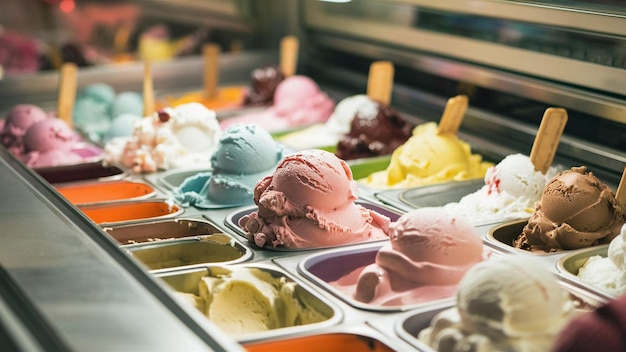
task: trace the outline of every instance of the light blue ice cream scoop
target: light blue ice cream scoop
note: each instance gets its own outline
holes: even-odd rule
[[[217,148],[211,159],[213,171],[201,172],[184,180],[179,187],[174,189],[172,194],[177,202],[184,206],[193,206],[204,209],[211,209],[238,206],[253,203],[254,186],[264,177],[272,174],[276,166],[285,154],[284,146],[273,140],[269,132],[254,124],[235,124],[230,126],[224,131]]]

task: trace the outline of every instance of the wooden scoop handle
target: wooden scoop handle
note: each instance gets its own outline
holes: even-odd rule
[[[204,77],[204,93],[207,98],[214,97],[217,93],[219,78],[219,55],[221,50],[219,45],[210,43],[203,46],[203,57],[204,71],[203,69]]]
[[[147,60],[144,64],[143,89],[143,112],[144,116],[149,116],[153,114],[155,110],[155,100],[153,80],[151,67],[151,63]]]
[[[387,106],[390,105],[391,96],[393,88],[394,72],[394,65],[389,61],[376,61],[371,64],[368,75],[367,90],[367,94],[370,99],[378,101]]]
[[[63,64],[60,69],[59,86],[58,90],[57,111],[57,117],[62,119],[71,127],[73,127],[73,111],[76,98],[77,86],[77,73],[78,69],[75,63],[68,62]]]
[[[448,99],[442,116],[439,122],[437,133],[439,135],[449,134],[456,135],[467,110],[469,102],[469,98],[465,95],[459,95]]]
[[[617,203],[621,205],[622,206],[626,207],[626,165],[623,171],[622,176],[615,195]]]
[[[294,36],[288,36],[281,39],[280,50],[280,68],[285,77],[289,77],[295,74],[298,60],[299,40]]]
[[[550,107],[545,111],[530,153],[530,159],[535,167],[535,170],[545,174],[552,163],[563,131],[567,122],[568,116],[566,110],[561,108],[556,108]]]

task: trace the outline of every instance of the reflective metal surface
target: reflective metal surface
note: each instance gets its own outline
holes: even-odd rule
[[[197,323],[187,315],[144,270],[131,260],[77,210],[15,160],[2,148],[0,152],[0,173],[3,181],[0,208],[2,223],[0,263],[10,277],[44,320],[43,325],[51,328],[68,348],[74,350],[239,350],[238,346],[228,339],[211,336],[206,332],[210,329],[205,322]]]
[[[626,26],[626,16],[618,14],[576,11],[527,5],[514,2],[476,1],[447,1],[434,3],[427,1],[396,1],[385,0],[340,4],[328,4],[308,0],[304,13],[306,25],[312,29],[316,45],[369,56],[382,49],[381,57],[441,76],[479,83],[489,80],[489,85],[523,94],[546,94],[542,100],[567,107],[587,109],[585,104],[608,104],[614,108],[591,108],[600,116],[625,123],[623,98],[618,100],[579,90],[576,86],[590,88],[622,95],[626,94],[626,89],[622,83],[626,77],[626,54],[623,37]],[[605,33],[570,32],[572,24],[584,26],[590,24],[589,30],[600,30]],[[542,21],[550,21],[553,30],[546,29]],[[524,22],[509,22],[511,16]],[[538,20],[542,25],[528,26]],[[480,32],[468,37],[472,30]],[[442,13],[432,9],[451,11]]]

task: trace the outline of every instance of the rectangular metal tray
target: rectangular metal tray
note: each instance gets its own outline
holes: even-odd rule
[[[281,338],[287,338],[294,335],[301,335],[308,332],[337,325],[343,318],[343,311],[329,299],[320,295],[307,287],[304,283],[296,279],[277,267],[261,264],[238,264],[238,266],[249,268],[256,268],[269,273],[274,277],[283,277],[289,282],[295,282],[297,295],[307,300],[308,304],[315,305],[317,309],[325,314],[329,318],[321,322],[303,325],[281,328],[249,334],[236,339],[241,343],[247,343],[263,341],[270,339]],[[175,291],[198,295],[198,284],[203,276],[210,275],[212,268],[222,269],[226,269],[230,266],[211,265],[204,268],[199,268],[154,274],[163,281]]]
[[[362,267],[375,263],[376,256],[378,251],[384,244],[379,243],[372,243],[365,245],[352,246],[344,248],[324,251],[310,255],[305,258],[298,263],[297,268],[298,273],[355,308],[372,311],[383,312],[396,312],[408,310],[431,305],[454,301],[454,295],[448,298],[416,303],[408,305],[393,305],[385,306],[361,302],[351,297],[345,292],[329,284],[330,283],[350,274]]]
[[[520,253],[536,255],[542,257],[550,257],[557,258],[566,254],[568,251],[553,252],[549,253],[537,252],[531,252],[526,250],[515,248],[513,245],[515,239],[521,234],[523,229],[528,222],[528,219],[520,219],[516,220],[510,221],[491,227],[485,235],[485,243],[491,247],[503,252],[514,253]]]
[[[148,221],[160,219],[173,218],[183,214],[184,210],[183,208],[164,199],[155,199],[151,200],[146,200],[119,202],[103,204],[96,204],[81,206],[77,206],[87,217],[100,226],[111,226],[144,221]]]
[[[478,190],[485,185],[483,178],[471,180],[454,182],[447,182],[438,184],[407,189],[398,189],[376,192],[375,197],[382,202],[407,211],[418,208],[425,207],[438,207],[453,202],[457,202],[463,197]]]
[[[164,187],[168,190],[172,190],[177,187],[179,187],[186,178],[193,176],[201,172],[207,172],[212,170],[210,169],[205,168],[201,169],[176,169],[167,171],[160,173],[156,177],[156,181],[159,185]]]
[[[172,270],[177,270],[202,267],[213,264],[233,264],[243,262],[252,257],[252,251],[235,240],[229,235],[217,232],[215,233],[186,238],[169,240],[125,246],[130,255],[145,265],[150,272],[155,273]]]
[[[95,162],[78,164],[53,167],[39,168],[33,170],[48,182],[52,184],[90,180],[97,180],[101,181],[122,179],[128,175],[124,170],[117,166],[104,166],[101,161]]]
[[[592,247],[575,251],[561,257],[556,263],[557,273],[561,279],[591,292],[608,300],[616,298],[618,296],[600,288],[586,283],[579,279],[577,275],[579,270],[587,261],[591,256],[599,256],[606,258],[608,254],[608,244]]]
[[[256,205],[247,207],[240,208],[230,213],[225,217],[224,222],[225,226],[234,231],[238,235],[246,239],[248,238],[244,230],[238,224],[239,220],[244,216],[249,214],[257,209]],[[361,205],[366,208],[377,212],[390,218],[392,222],[397,220],[402,215],[397,212],[387,207],[363,200],[358,200],[354,203]],[[325,248],[334,248],[332,247],[298,248],[265,247],[262,248],[265,249],[275,251],[292,252],[296,251],[301,252],[309,250],[317,250]],[[349,245],[356,244],[353,243]]]
[[[328,331],[305,334],[301,336],[281,339],[274,339],[267,341],[245,344],[244,346],[248,352],[289,352],[293,351],[306,352],[316,352],[320,351],[331,352],[390,352],[399,350],[392,341],[388,338],[372,331],[364,326],[360,326],[359,332],[349,332],[344,329],[337,329]]]
[[[220,228],[213,223],[209,221],[201,219],[183,218],[177,218],[173,219],[168,219],[156,220],[148,222],[103,227],[103,230],[119,244],[123,246],[128,246],[140,244],[147,242],[191,237],[224,232]]]
[[[154,188],[143,181],[121,179],[123,180],[91,181],[60,184],[54,186],[58,192],[62,194],[69,202],[75,205],[85,205],[101,203],[147,199],[155,196],[156,192]]]

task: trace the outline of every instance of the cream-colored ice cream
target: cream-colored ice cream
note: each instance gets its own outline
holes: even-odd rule
[[[144,172],[152,172],[182,167],[210,167],[210,159],[217,146],[222,133],[214,111],[209,110],[199,103],[189,103],[173,108],[166,108],[142,119],[136,124],[132,136],[116,138],[106,144],[105,149],[105,162],[111,164],[121,164],[137,173]]]
[[[433,318],[430,326],[419,333],[419,339],[440,352],[453,351],[549,351],[554,340],[561,330],[574,315],[574,306],[566,291],[559,286],[555,276],[545,268],[539,260],[531,257],[507,255],[490,259],[476,265],[469,270],[459,284],[456,307],[443,311]]]
[[[430,122],[415,127],[410,138],[393,152],[390,164],[386,170],[373,173],[363,180],[358,180],[372,188],[408,188],[438,183],[446,181],[458,181],[485,177],[486,170],[494,164],[482,160],[481,156],[477,154],[472,154],[470,145],[453,134],[437,134],[437,123]]]
[[[209,275],[202,278],[199,284],[199,296],[188,294],[181,295],[182,299],[189,302],[204,313],[207,317],[224,331],[233,336],[238,337],[269,330],[321,322],[330,318],[329,313],[316,310],[307,299],[299,296],[297,283],[289,281],[284,277],[274,277],[269,272],[256,268],[233,267],[229,268],[221,267],[211,267]]]
[[[584,282],[594,287],[605,290],[615,295],[621,295],[626,293],[626,225],[622,225],[620,234],[611,241],[608,250],[608,257],[596,256],[591,256],[579,270],[577,276]]]
[[[500,163],[488,169],[484,179],[485,185],[477,191],[461,198],[459,202],[449,203],[444,206],[445,210],[453,214],[466,216],[474,222],[479,222],[529,217],[534,213],[534,203],[540,200],[546,183],[557,174],[557,169],[551,166],[545,174],[536,170],[529,157],[521,154],[511,154],[503,159]]]

